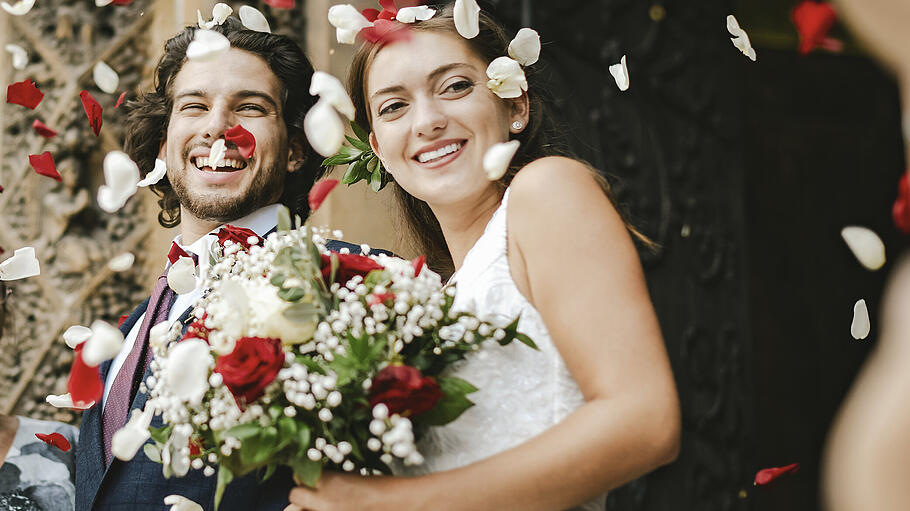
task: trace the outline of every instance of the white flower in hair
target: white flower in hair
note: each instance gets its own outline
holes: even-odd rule
[[[246,28],[250,30],[268,33],[271,33],[270,27],[266,18],[260,11],[248,5],[244,5],[239,8],[238,12],[242,25]]]
[[[479,34],[479,14],[481,9],[475,0],[456,0],[453,11],[455,25],[458,32],[461,36],[467,39],[471,39],[475,37]]]
[[[97,86],[103,91],[107,93],[112,93],[116,92],[119,82],[119,76],[112,68],[103,61],[99,61],[93,68],[93,78]]]
[[[749,38],[746,32],[740,27],[736,18],[732,15],[728,15],[726,19],[727,28],[732,36],[731,40],[736,48],[737,48],[752,61],[756,61],[756,53],[752,46]]]
[[[328,20],[332,26],[336,27],[336,38],[339,44],[354,44],[357,34],[363,29],[375,25],[365,18],[353,5],[347,4],[333,5],[328,12]]]
[[[4,49],[12,55],[12,65],[14,69],[21,70],[25,68],[28,63],[28,55],[25,49],[20,46],[13,44],[7,44]]]
[[[34,5],[35,0],[20,0],[11,5],[7,2],[0,3],[0,7],[1,7],[7,12],[12,15],[21,16],[29,12]]]
[[[304,130],[308,140],[313,148],[320,154],[327,157],[335,155],[344,143],[345,123],[341,116],[351,119],[355,116],[355,107],[340,81],[328,73],[317,71],[312,77],[310,91],[311,95],[317,95],[321,98],[309,111],[304,120]]]
[[[398,10],[395,19],[400,22],[409,24],[418,21],[425,21],[431,19],[436,14],[436,10],[424,5],[420,6],[406,7]]]
[[[541,46],[539,34],[534,30],[529,28],[522,28],[510,43],[508,49],[509,56],[518,62],[523,66],[528,66],[537,63],[541,49]]]
[[[223,53],[228,51],[230,47],[230,43],[226,36],[212,30],[203,29],[195,30],[194,39],[187,48],[186,55],[188,59],[200,61],[210,60]]]
[[[626,63],[626,57],[624,54],[620,61],[620,63],[609,66],[609,71],[613,77],[618,87],[622,91],[629,90],[630,82],[628,70]]]
[[[528,87],[528,83],[524,72],[519,63],[511,58],[503,56],[498,58],[491,62],[486,71],[486,73],[489,79],[488,86],[493,92],[502,98],[516,98],[521,96],[523,91],[527,91]]]
[[[519,140],[513,140],[508,142],[495,144],[487,150],[483,158],[482,166],[489,180],[494,181],[499,179],[504,175],[510,164],[520,144]]]

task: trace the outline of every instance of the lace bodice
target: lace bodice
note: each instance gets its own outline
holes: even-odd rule
[[[467,396],[476,404],[453,422],[444,426],[432,428],[417,446],[425,458],[424,465],[401,468],[400,473],[414,475],[440,471],[461,467],[511,448],[541,433],[559,422],[583,403],[583,396],[558,352],[538,311],[519,291],[511,276],[507,255],[507,231],[506,212],[509,192],[507,189],[501,204],[453,277],[458,289],[454,306],[458,310],[471,310],[483,318],[505,325],[520,314],[519,331],[531,337],[540,350],[535,350],[517,341],[503,347],[491,340],[451,371],[452,375],[465,379],[481,390]],[[604,497],[573,509],[596,511],[604,509]]]

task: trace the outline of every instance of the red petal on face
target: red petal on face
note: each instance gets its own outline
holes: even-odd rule
[[[386,44],[398,41],[410,39],[410,31],[408,25],[385,19],[377,19],[374,23],[373,27],[364,28],[360,33],[368,42],[375,44],[379,43]]]
[[[822,44],[837,18],[834,8],[828,3],[805,0],[791,10],[791,18],[799,34],[800,42],[799,53],[805,55]]]
[[[327,180],[323,180],[315,184],[310,191],[308,197],[309,206],[311,211],[316,211],[322,204],[326,197],[339,182],[338,180],[332,179]]]
[[[55,168],[55,164],[52,156],[50,152],[45,152],[39,155],[29,155],[29,160],[31,165],[38,174],[46,176],[56,180],[57,181],[62,181],[61,177]]]
[[[126,96],[127,92],[125,90],[118,98],[114,106],[115,109],[119,107],[123,102]]]
[[[286,9],[293,9],[295,6],[295,0],[265,0],[265,3],[275,8]]]
[[[61,433],[54,432],[55,433],[48,434],[36,433],[35,436],[46,443],[67,453],[72,448],[69,442]]]
[[[57,132],[48,127],[44,123],[37,119],[36,118],[33,122],[32,126],[35,132],[41,136],[48,138],[52,138],[56,136]]]
[[[234,143],[238,148],[242,156],[248,159],[254,152],[256,145],[255,137],[241,125],[239,124],[225,131],[225,141]]]
[[[425,255],[421,255],[412,261],[412,265],[414,269],[415,277],[419,276],[422,270],[425,265],[426,257]]]
[[[98,366],[89,366],[83,360],[81,355],[83,343],[75,348],[75,356],[68,382],[68,391],[71,395],[73,401],[76,406],[80,407],[92,402],[99,402],[103,394],[104,386],[101,380]]]
[[[21,82],[10,84],[7,89],[7,102],[13,104],[17,104],[33,110],[41,101],[44,95],[36,86],[32,81],[27,79]]]
[[[80,92],[80,97],[86,114],[94,134],[97,136],[100,132],[102,125],[102,109],[99,103],[93,98],[89,92],[84,90]]]
[[[122,327],[123,323],[127,320],[129,316],[128,314],[123,314],[125,315],[121,315],[118,321],[118,328],[121,327]]]
[[[372,8],[367,8],[361,11],[362,14],[368,21],[373,22],[375,21],[380,13],[380,11],[376,9]]]
[[[798,470],[800,466],[799,463],[795,463],[782,467],[776,467],[763,469],[757,472],[754,481],[754,485],[766,485],[774,481],[780,477],[787,474],[794,473]]]

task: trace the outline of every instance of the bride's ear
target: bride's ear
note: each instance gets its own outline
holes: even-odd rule
[[[509,100],[509,114],[510,132],[514,134],[520,133],[528,125],[530,114],[529,98],[526,91],[518,97]]]
[[[370,145],[374,153],[380,160],[385,171],[391,173],[391,172],[382,155],[379,149],[378,143],[376,138],[374,132],[370,131],[369,138]]]

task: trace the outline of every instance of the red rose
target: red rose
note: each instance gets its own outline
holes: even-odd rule
[[[185,340],[191,338],[199,338],[207,342],[210,331],[209,329],[205,327],[205,321],[207,317],[207,313],[203,313],[202,317],[194,320],[193,322],[189,324],[181,340]]]
[[[898,196],[895,201],[892,210],[893,220],[896,227],[905,234],[910,234],[910,182],[908,182],[908,176],[910,173],[906,172],[900,178],[898,189]]]
[[[433,408],[443,395],[439,385],[433,377],[424,377],[419,370],[413,367],[402,365],[389,365],[380,371],[373,380],[370,396],[370,405],[374,406],[383,402],[389,409],[390,414],[398,414],[404,416],[417,416]]]
[[[359,275],[365,278],[372,270],[381,270],[385,269],[374,260],[366,256],[354,254],[341,254],[337,253],[332,255],[338,258],[338,267],[336,270],[334,282],[344,285],[352,279],[355,275]],[[327,255],[322,255],[322,271],[323,279],[327,285],[331,285],[330,277],[331,275],[331,257]]]
[[[225,225],[217,233],[219,244],[223,247],[225,246],[225,242],[229,240],[242,246],[246,249],[248,249],[253,245],[263,245],[263,239],[250,229],[229,225]],[[257,242],[252,244],[248,241],[250,237],[255,237]]]
[[[246,403],[250,403],[261,397],[265,389],[275,378],[277,374],[284,364],[285,357],[280,340],[275,338],[245,337],[238,340],[233,351],[229,354],[218,357],[214,371],[222,375],[223,381],[233,395],[238,405],[243,408]]]

